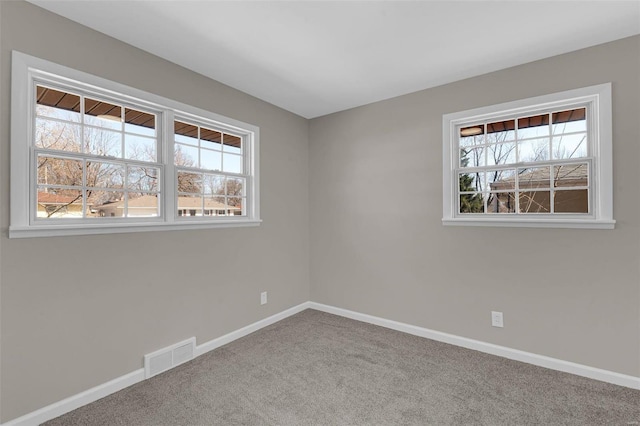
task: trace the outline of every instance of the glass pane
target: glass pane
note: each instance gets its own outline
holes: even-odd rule
[[[460,192],[483,192],[485,185],[485,173],[478,172],[476,173],[459,173],[459,184]]]
[[[186,172],[178,172],[178,192],[198,193],[202,193],[202,178],[201,174]]]
[[[141,193],[128,193],[127,210],[127,217],[155,217],[159,216],[159,202],[157,194]]]
[[[484,213],[484,200],[481,193],[477,193],[475,194],[464,194],[460,195],[460,213]]]
[[[487,147],[488,152],[487,159],[487,165],[497,165],[512,164],[516,162],[516,147],[515,143],[499,143]]]
[[[224,151],[229,153],[242,154],[242,141],[240,137],[235,136],[227,134],[224,134],[223,138],[224,146]]]
[[[214,151],[203,149],[202,148],[200,153],[201,157],[201,163],[200,167],[204,169],[220,171],[222,167],[221,164],[221,157],[222,153],[219,151]]]
[[[550,213],[550,191],[526,191],[519,193],[519,213]]]
[[[473,149],[460,149],[460,167],[477,167],[485,165],[485,157],[484,152],[485,148],[477,148]]]
[[[93,162],[87,161],[87,169],[86,184],[88,187],[121,189],[124,185],[124,166],[120,164],[101,162]]]
[[[515,197],[515,192],[502,192],[500,193],[490,193],[488,197],[487,206],[487,213],[515,213],[516,206]]]
[[[206,215],[213,216],[227,216],[231,214],[234,209],[227,204],[225,197],[205,197],[205,210],[207,211]]]
[[[228,178],[226,181],[226,196],[244,196],[244,179],[232,178]]]
[[[37,176],[38,184],[43,185],[47,185],[82,186],[83,172],[83,163],[79,160],[65,159],[38,155],[37,164]]]
[[[231,154],[223,153],[223,171],[233,173],[243,173],[242,160],[242,156]]]
[[[104,217],[122,217],[124,213],[124,192],[120,191],[109,191],[89,190],[87,193],[88,201],[87,199],[88,210],[87,217],[101,218]]]
[[[60,91],[42,86],[36,86],[36,115],[41,116],[55,118],[68,121],[77,122],[81,122],[80,109],[80,96],[66,92]]]
[[[589,201],[588,192],[587,188],[582,190],[576,190],[554,191],[554,211],[557,213],[589,213],[588,205]]]
[[[156,136],[155,124],[156,118],[154,114],[147,113],[127,108],[125,108],[125,132],[138,134],[152,137]]]
[[[117,130],[122,130],[123,122],[123,110],[122,106],[113,104],[108,102],[85,98],[85,113],[84,120],[85,124],[95,126],[102,128]]]
[[[577,158],[585,157],[588,155],[587,150],[587,133],[577,133],[579,134],[567,135],[553,138],[553,151],[554,159]]]
[[[84,134],[84,152],[95,155],[110,156],[118,158],[122,158],[122,134],[119,132],[89,127],[85,127]]]
[[[544,167],[539,167],[518,169],[518,188],[521,189],[543,188],[550,189],[550,167],[546,166]]]
[[[202,127],[200,131],[201,147],[218,150],[222,150],[222,135],[220,132]]]
[[[243,215],[244,198],[238,197],[228,197],[227,199],[228,211],[228,215],[234,216]]]
[[[175,141],[181,143],[196,146],[198,146],[198,127],[196,126],[178,121],[174,121],[174,125]]]
[[[585,162],[581,164],[577,164],[558,166],[554,166],[554,187],[565,187],[588,186],[588,166]]]
[[[77,219],[83,217],[83,205],[82,190],[77,190],[54,188],[38,188],[37,199],[37,218],[66,218]]]
[[[516,173],[515,169],[507,169],[503,170],[498,170],[490,171],[486,172],[488,188],[493,191],[498,191],[511,190],[515,189],[515,177]]]
[[[586,119],[586,108],[580,108],[578,109],[557,112],[552,114],[552,133],[555,135],[564,133],[581,132],[586,132],[587,128]]]
[[[199,153],[199,149],[197,147],[175,144],[174,149],[174,161],[175,165],[179,166],[194,167],[199,167],[198,157]]]
[[[499,143],[509,141],[513,141],[515,138],[515,120],[507,120],[503,121],[489,123],[487,125],[487,130],[486,143]]]
[[[190,217],[201,216],[203,215],[203,197],[199,195],[182,195],[178,197],[178,215]]]
[[[157,191],[159,187],[160,168],[148,167],[128,166],[128,173],[127,188],[138,191]]]
[[[212,195],[213,194],[220,195],[224,195],[225,189],[225,181],[223,176],[215,175],[211,175],[205,174],[203,181],[203,190],[204,194]]]
[[[73,124],[37,118],[35,126],[35,137],[34,142],[36,147],[57,150],[73,152],[81,152],[81,141],[82,137],[81,126]]]
[[[125,134],[125,158],[141,161],[156,162],[157,160],[157,144],[156,139],[141,136]]]
[[[518,119],[518,140],[533,138],[537,138],[549,135],[549,114],[544,114],[529,117],[525,117]]]
[[[543,139],[535,139],[522,142],[518,142],[518,157],[520,162],[528,162],[545,161],[549,160],[549,151],[550,147],[548,137]]]

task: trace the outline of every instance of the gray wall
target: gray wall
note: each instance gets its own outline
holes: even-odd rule
[[[640,37],[633,37],[311,120],[310,131],[311,297],[314,301],[424,327],[630,375],[640,376],[640,199],[638,191],[638,170],[640,166]],[[615,230],[568,230],[462,227],[442,227],[442,114],[606,82],[613,82],[614,200]],[[505,328],[491,328],[490,310],[504,311]]]
[[[7,421],[142,367],[142,355],[193,335],[200,344],[303,302],[309,300],[308,181],[308,121],[259,100],[24,2],[1,2],[1,82],[0,183],[1,251],[2,421]],[[14,49],[259,126],[261,131],[261,211],[264,222],[261,227],[28,239],[8,239],[9,163],[10,50]],[[260,307],[259,293],[269,291],[269,304]]]

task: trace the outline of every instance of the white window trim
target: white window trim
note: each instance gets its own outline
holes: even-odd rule
[[[259,160],[259,128],[255,126],[102,78],[25,54],[17,51],[12,51],[11,123],[10,220],[9,238],[17,238],[137,232],[256,226],[260,225]],[[147,221],[120,219],[113,221],[100,219],[100,223],[70,223],[45,221],[41,222],[32,221],[30,217],[32,192],[35,187],[31,182],[31,159],[33,150],[31,142],[33,117],[32,104],[33,78],[46,79],[48,75],[57,82],[63,81],[103,94],[112,93],[121,99],[127,99],[150,108],[163,111],[164,119],[159,121],[160,149],[164,165],[162,188],[162,217]],[[247,209],[246,216],[230,217],[190,221],[176,220],[178,216],[175,210],[175,191],[173,156],[173,115],[215,122],[216,127],[242,134],[245,142],[249,148],[245,154],[245,165],[248,169],[251,182],[247,186],[247,200],[252,200]]]
[[[598,85],[463,111],[443,115],[443,225],[452,226],[532,227],[549,228],[575,228],[614,229],[615,223],[613,216],[612,147],[612,117],[611,82]],[[486,120],[507,115],[515,115],[537,109],[561,107],[579,102],[590,103],[593,114],[590,145],[593,155],[592,185],[593,211],[588,217],[576,215],[491,215],[459,214],[456,209],[456,190],[458,183],[455,174],[457,158],[457,126],[472,121]]]

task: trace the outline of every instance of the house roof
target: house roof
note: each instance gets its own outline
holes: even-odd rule
[[[82,203],[82,198],[72,196],[62,195],[44,192],[38,192],[37,198],[38,204],[47,205],[56,205],[75,204]]]
[[[156,208],[158,204],[157,196],[152,195],[146,195],[139,197],[128,200],[128,209],[151,208]],[[202,207],[201,198],[195,197],[188,197],[182,196],[178,198],[178,209],[201,209]],[[217,201],[211,198],[205,198],[205,208],[213,210],[240,210],[242,207],[235,207]],[[106,208],[113,208],[120,209],[124,208],[124,200],[94,206],[95,209]]]
[[[562,186],[586,185],[588,178],[588,168],[587,164],[582,164],[578,165],[572,165],[562,166],[557,175],[553,178],[557,182],[562,182]],[[550,177],[548,168],[537,167],[539,168],[533,168],[519,174],[520,187],[527,187],[522,183],[526,183],[529,186],[543,182],[548,182]],[[509,176],[509,177],[490,183],[491,189],[505,189],[514,185],[515,181],[515,176]]]

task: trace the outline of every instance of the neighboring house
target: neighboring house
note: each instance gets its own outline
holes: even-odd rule
[[[520,173],[518,177],[520,212],[525,213],[549,213],[551,209],[551,182],[553,182],[554,194],[554,211],[560,213],[588,213],[589,199],[587,187],[588,183],[588,168],[587,164],[563,166],[556,170],[552,178],[548,167],[532,168]],[[492,194],[487,207],[489,213],[507,213],[515,211],[515,175],[496,181],[490,184],[491,191],[506,191]]]
[[[63,217],[77,217],[81,218],[83,214],[82,198],[74,197],[75,196],[61,195],[44,192],[38,192],[37,213],[37,218],[45,218],[52,217],[56,218]]]
[[[204,210],[202,204],[202,199],[198,197],[178,197],[178,216],[229,216],[242,214],[242,207],[231,206],[214,200],[209,198],[205,199]],[[140,197],[135,198],[128,200],[128,217],[146,217],[158,215],[158,198],[154,195],[145,195]],[[93,206],[91,212],[95,215],[101,217],[122,217],[124,213],[124,200]]]

